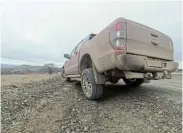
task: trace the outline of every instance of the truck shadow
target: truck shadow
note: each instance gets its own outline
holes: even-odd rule
[[[147,91],[147,90],[142,89],[142,87],[138,86],[140,87],[130,87],[124,84],[108,84],[106,85],[105,85],[103,97],[102,96],[101,101],[104,100],[108,100],[110,99],[122,97],[123,98],[128,97],[132,97],[141,95]]]
[[[107,83],[104,88],[104,92],[103,96],[100,99],[93,101],[99,104],[96,105],[101,106],[107,104],[121,103],[116,105],[118,105],[123,104],[121,105],[126,105],[126,103],[131,104],[129,105],[142,104],[146,103],[149,104],[156,104],[161,102],[163,103],[165,102],[165,98],[170,96],[170,97],[174,96],[179,101],[181,101],[181,91],[171,90],[170,90],[165,87],[161,87],[157,85],[145,84],[140,85],[142,86],[136,87],[130,87],[126,86],[123,82],[119,82],[118,84],[113,84]],[[82,90],[80,82],[75,82],[74,85],[79,97],[85,100],[85,102],[89,102],[85,97]]]
[[[136,87],[131,87],[127,86],[123,83],[114,84],[108,83],[106,84],[105,84],[104,88],[104,92],[103,96],[99,99],[97,100],[98,102],[103,101],[104,101],[115,98],[115,97],[119,97],[119,96],[123,95],[123,97],[135,96],[146,95],[146,91],[147,93],[148,89],[147,90],[144,86],[140,87],[142,86]],[[81,94],[84,98],[84,95],[82,91],[81,84],[81,82],[73,80],[75,81],[73,83],[79,94]]]

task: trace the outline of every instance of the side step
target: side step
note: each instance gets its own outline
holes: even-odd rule
[[[70,78],[80,78],[80,75],[68,75],[65,77]]]

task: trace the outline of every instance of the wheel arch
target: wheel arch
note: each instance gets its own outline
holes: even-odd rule
[[[87,53],[83,55],[79,61],[79,73],[81,74],[84,69],[88,68],[92,68],[92,63],[94,66],[94,63],[90,54]]]
[[[81,76],[83,70],[85,69],[92,68],[96,84],[105,84],[105,76],[103,74],[99,73],[98,72],[94,62],[92,59],[93,58],[89,55],[91,54],[84,54],[81,58],[80,62],[79,63],[79,72]]]

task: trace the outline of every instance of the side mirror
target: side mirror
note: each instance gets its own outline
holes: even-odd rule
[[[70,59],[70,58],[69,54],[64,54],[64,57],[68,59]]]

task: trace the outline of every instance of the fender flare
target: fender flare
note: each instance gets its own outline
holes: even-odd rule
[[[98,73],[97,68],[96,70],[95,64],[92,59],[90,55],[91,54],[86,53],[88,54],[84,54],[81,58],[81,59],[78,64],[79,64],[78,69],[80,70],[78,70],[81,76],[81,67],[80,69],[81,64],[85,57],[86,59],[86,56],[90,56],[88,57],[90,58],[92,62],[92,66],[91,66],[93,71],[94,77],[96,84],[105,84],[106,79],[105,78],[104,74]]]

